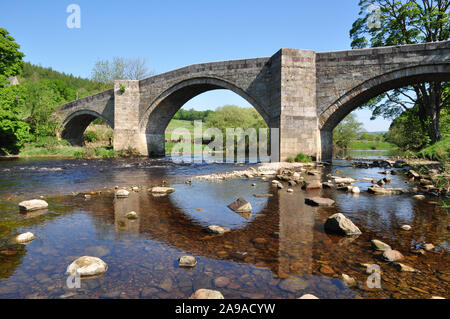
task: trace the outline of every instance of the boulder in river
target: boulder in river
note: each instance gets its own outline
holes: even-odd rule
[[[191,256],[181,256],[178,261],[178,265],[181,267],[194,267],[197,263],[197,261],[195,257]]]
[[[311,181],[309,182],[305,182],[302,187],[302,189],[306,190],[321,189],[322,185],[320,181]]]
[[[230,231],[230,229],[215,225],[211,225],[207,227],[207,231],[214,234],[218,234],[221,235],[225,233]]]
[[[376,186],[368,188],[368,192],[373,194],[376,195],[396,195],[405,194],[409,193],[409,191],[405,189],[397,188],[389,188],[375,187]]]
[[[420,200],[424,200],[426,197],[423,195],[415,195],[414,194],[413,199]]]
[[[316,206],[321,206],[328,207],[326,206],[331,206],[336,202],[333,200],[328,198],[314,197],[312,198],[305,198],[305,203],[309,205]]]
[[[107,271],[107,265],[104,261],[97,257],[83,256],[74,261],[73,263],[68,266],[66,273],[70,275],[74,275],[78,273],[82,277],[86,277],[95,276],[103,274]]]
[[[174,192],[175,190],[174,188],[168,187],[154,187],[149,191],[154,194],[169,194]]]
[[[120,190],[117,190],[116,194],[115,194],[117,198],[127,198],[129,196],[129,192],[127,190],[123,189],[118,189]]]
[[[128,213],[124,216],[128,219],[138,219],[138,214],[135,212],[133,211]]]
[[[413,228],[409,225],[402,225],[400,228],[405,231],[408,231],[412,229]]]
[[[34,200],[23,201],[19,203],[19,207],[20,211],[25,212],[33,211],[38,210],[44,209],[48,208],[48,204],[46,201],[38,199],[32,199]]]
[[[371,241],[371,244],[374,249],[380,251],[384,251],[391,250],[391,247],[387,244],[379,240],[375,239]]]
[[[16,236],[15,239],[17,243],[28,243],[34,240],[35,238],[34,234],[30,232],[27,232]]]
[[[310,294],[304,294],[304,295],[297,299],[320,299],[314,295]]]
[[[399,271],[404,272],[417,272],[419,271],[414,268],[409,266],[401,263],[396,263],[394,264]]]
[[[353,222],[342,214],[343,213],[337,213],[328,218],[324,225],[325,229],[326,230],[337,234],[351,236],[355,235],[359,235],[362,233],[361,232],[357,226],[353,224]]]
[[[346,274],[342,274],[341,279],[344,283],[346,285],[349,287],[352,287],[357,285],[356,280],[352,277],[351,277]]]
[[[335,177],[332,177],[334,182],[337,184],[352,184],[358,181],[356,180],[351,178],[347,178],[339,177],[333,176]]]
[[[383,255],[383,259],[386,261],[393,262],[403,259],[404,257],[399,251],[390,249],[391,250],[388,250],[384,251]]]
[[[195,293],[190,296],[189,299],[224,299],[223,295],[219,291],[206,289],[198,289]]]
[[[247,201],[245,199],[239,198],[237,200],[227,206],[230,209],[238,213],[249,212],[251,212],[252,208],[251,204]]]

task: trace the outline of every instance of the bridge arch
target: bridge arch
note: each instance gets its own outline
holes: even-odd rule
[[[269,126],[270,121],[270,117],[267,111],[257,103],[256,99],[243,89],[232,83],[222,79],[214,77],[197,77],[183,80],[175,84],[155,98],[146,109],[139,123],[139,129],[141,133],[145,134],[146,138],[148,153],[153,156],[165,156],[165,131],[169,123],[177,111],[187,102],[193,98],[203,93],[214,90],[223,89],[230,90],[243,98],[253,106],[263,118]]]
[[[321,151],[322,159],[332,159],[332,133],[334,128],[350,113],[358,107],[379,95],[385,92],[417,83],[425,82],[444,81],[450,81],[450,63],[444,63],[442,64],[434,64],[408,67],[382,74],[372,78],[362,83],[348,91],[337,99],[333,104],[328,106],[319,116],[319,125],[321,144]]]
[[[67,118],[62,121],[63,131],[62,129],[61,137],[69,141],[73,145],[83,145],[83,135],[86,129],[92,121],[98,118],[102,119],[106,123],[112,128],[114,129],[114,122],[109,119],[98,112],[86,109],[82,109],[70,114]]]

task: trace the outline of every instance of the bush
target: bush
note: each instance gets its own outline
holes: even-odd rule
[[[304,154],[300,153],[299,153],[294,160],[296,161],[294,162],[298,162],[305,163],[312,162],[312,158]]]
[[[86,131],[83,137],[85,142],[92,143],[98,141],[100,139],[98,133],[94,131]]]
[[[286,160],[286,162],[291,163],[295,162],[294,161],[294,159],[292,157],[288,157]]]

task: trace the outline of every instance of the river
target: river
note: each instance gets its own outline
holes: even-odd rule
[[[361,181],[363,177],[381,179],[380,168],[353,169],[348,161],[337,161],[322,170],[322,180],[326,182],[329,173],[360,179],[356,185],[363,191],[359,195],[326,189],[305,192],[297,185],[292,193],[274,188],[269,179],[264,181],[260,177],[214,182],[193,179],[191,184],[185,184],[194,176],[243,169],[247,165],[219,164],[175,164],[168,159],[71,160],[34,158],[29,160],[15,159],[0,161],[0,298],[187,298],[198,288],[218,289],[226,298],[297,298],[307,293],[322,298],[429,298],[433,296],[450,297],[449,213],[439,207],[437,198],[413,199],[411,195],[375,196],[367,193],[370,182]],[[108,264],[108,271],[100,277],[81,281],[81,288],[71,289],[67,286],[66,267],[76,259],[85,255],[100,257]],[[326,218],[339,211],[361,228],[362,234],[355,240],[325,233],[323,226]],[[406,256],[401,262],[420,271],[415,273],[399,271],[394,265],[381,261],[369,242],[378,238]],[[19,213],[18,202],[41,196],[49,203],[49,210],[26,214]],[[367,287],[368,274],[362,264],[379,264],[381,268],[381,289]],[[246,198],[254,207],[249,217],[237,214],[226,207],[238,197]],[[304,198],[321,195],[337,201],[333,207],[317,208],[305,205]],[[175,188],[176,192],[164,197],[153,197],[146,189],[163,183]],[[126,187],[139,186],[139,192],[132,192],[127,199],[115,199],[114,186]],[[198,263],[193,269],[178,268],[177,259],[184,255],[196,256]],[[30,231],[37,239],[26,245],[12,244],[14,235]],[[231,228],[230,232],[220,236],[209,235],[203,228],[212,224]],[[392,176],[391,187],[413,188],[403,174]],[[412,251],[426,243],[434,243],[435,249],[421,256]],[[357,287],[347,287],[340,278],[343,273],[355,278],[358,283]],[[128,220],[124,215],[133,210],[139,214],[138,220]],[[255,193],[271,193],[272,197],[255,198]],[[409,224],[413,230],[405,231],[398,227]],[[85,198],[84,194],[91,194],[91,198]]]

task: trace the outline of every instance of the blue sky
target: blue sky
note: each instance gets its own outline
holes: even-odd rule
[[[0,3],[0,27],[6,28],[21,46],[21,50],[26,54],[25,60],[60,71],[88,78],[96,59],[109,59],[115,56],[146,58],[149,68],[158,74],[191,64],[224,60],[270,56],[282,48],[311,49],[320,52],[350,49],[349,29],[359,13],[358,0],[287,1],[245,0],[238,1],[170,0],[161,1],[149,0],[106,1],[102,0],[13,0]],[[185,107],[202,109],[213,108],[227,104],[250,105],[232,92],[221,90],[208,92],[189,101]],[[358,111],[357,116],[368,131],[388,130],[390,122],[382,120],[370,121],[370,111]],[[81,29],[69,29],[66,25],[68,14],[65,9],[71,4],[78,4],[81,9]]]

